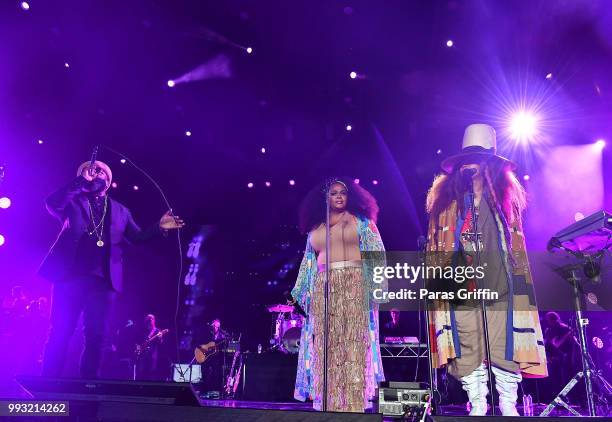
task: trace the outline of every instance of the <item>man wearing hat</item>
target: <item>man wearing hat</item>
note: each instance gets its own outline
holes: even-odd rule
[[[503,415],[518,416],[516,408],[518,383],[525,377],[547,377],[546,358],[522,227],[522,213],[526,205],[525,192],[514,172],[515,164],[496,154],[496,136],[493,127],[483,124],[472,124],[465,129],[462,152],[441,162],[444,173],[435,178],[427,197],[427,211],[429,215],[427,257],[428,265],[458,265],[475,266],[479,264],[484,268],[484,278],[470,281],[458,287],[470,290],[486,288],[498,294],[498,300],[486,302],[491,363],[486,361],[481,306],[480,300],[434,301],[430,309],[433,366],[438,368],[446,366],[449,373],[461,382],[471,404],[471,415],[485,415],[487,411],[488,377],[487,365],[491,364],[499,397],[499,404]],[[466,194],[473,188],[474,207]]]
[[[76,179],[46,198],[46,206],[50,214],[60,220],[63,225],[59,235],[39,269],[40,275],[54,283],[51,316],[51,329],[43,360],[43,375],[53,377],[61,376],[69,341],[76,327],[79,317],[83,313],[85,345],[80,364],[80,375],[85,378],[97,378],[100,364],[107,319],[115,292],[122,291],[122,246],[124,241],[135,243],[146,240],[171,229],[178,229],[184,226],[184,222],[168,210],[158,223],[143,231],[134,221],[128,208],[106,195],[112,180],[112,172],[109,166],[100,161],[85,162],[78,168]]]

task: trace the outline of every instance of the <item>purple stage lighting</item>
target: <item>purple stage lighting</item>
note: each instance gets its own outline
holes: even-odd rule
[[[351,79],[356,79],[357,77],[357,73],[355,71],[351,71],[349,75]]]
[[[30,6],[28,2],[24,1],[20,3],[20,5],[23,10],[27,10],[26,11],[30,9]]]
[[[118,186],[116,182],[112,182],[111,185],[112,188],[117,188]]]
[[[120,163],[123,164],[127,163],[126,162],[126,159],[122,159],[124,158],[120,159]]]
[[[346,131],[350,131],[352,130],[352,126],[349,124],[347,124],[346,127]]]
[[[602,149],[604,148],[606,144],[605,140],[601,139],[599,139],[595,142],[594,146],[600,149]]]
[[[190,137],[192,134],[192,132],[188,130],[186,131],[185,132],[185,136]]]
[[[133,188],[134,191],[138,191],[139,189],[140,188],[136,185],[134,185]]]
[[[248,188],[253,188],[254,184],[251,182],[250,181],[247,185]]]
[[[522,142],[528,142],[534,138],[537,133],[537,118],[533,114],[523,111],[521,111],[513,116],[510,124],[510,128],[511,137],[516,140]]]
[[[260,150],[262,154],[265,154],[266,152],[266,148],[264,147],[263,146]]]
[[[266,180],[265,185],[266,187],[270,187],[271,186],[271,182],[267,181]]]
[[[359,184],[360,183],[360,179],[359,178],[355,178],[354,181],[355,184]]]
[[[42,145],[44,143],[42,139],[38,139],[37,143],[40,145]]]
[[[172,80],[168,80],[167,83],[168,87],[170,87],[171,88],[175,86],[175,82]]]
[[[372,182],[373,185],[378,185],[379,184],[378,180],[374,179]]]
[[[446,45],[446,46],[450,48],[451,47],[453,47],[454,43],[452,40],[447,40]]]
[[[246,50],[246,51],[248,54],[252,54],[253,53],[253,49],[251,47],[247,47]]]
[[[5,242],[5,238],[4,236],[0,234],[0,246],[2,246]]]
[[[525,181],[529,181],[530,180],[530,176],[526,174],[526,175],[523,176],[523,180]]]
[[[548,73],[546,76],[546,79],[550,80],[551,78],[552,80],[552,75],[553,77],[552,73]]]
[[[295,184],[295,180],[291,179],[290,181],[289,179],[289,185],[294,186]]]
[[[0,198],[0,208],[5,209],[9,208],[11,205],[11,200],[7,197],[4,197]]]

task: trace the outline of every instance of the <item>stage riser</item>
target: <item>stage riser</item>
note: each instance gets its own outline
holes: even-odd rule
[[[176,421],[187,422],[249,422],[253,421],[262,422],[286,421],[321,422],[382,422],[382,416],[377,414],[358,414],[322,412],[289,411],[258,409],[240,409],[205,407],[150,405],[145,405],[129,403],[118,403],[104,402],[99,404],[96,414],[100,420],[109,421],[160,422],[165,421],[172,422]]]

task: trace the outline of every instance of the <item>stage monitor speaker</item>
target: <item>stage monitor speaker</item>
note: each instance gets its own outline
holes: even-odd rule
[[[37,399],[44,400],[87,401],[106,401],[177,405],[182,406],[199,406],[198,396],[189,383],[142,381],[68,379],[25,376],[21,376],[16,379],[21,385]]]

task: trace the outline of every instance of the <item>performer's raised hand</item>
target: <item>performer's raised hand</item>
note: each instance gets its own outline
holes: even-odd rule
[[[184,221],[178,216],[172,215],[171,211],[167,211],[161,218],[159,224],[162,229],[166,230],[179,229],[185,226]]]

